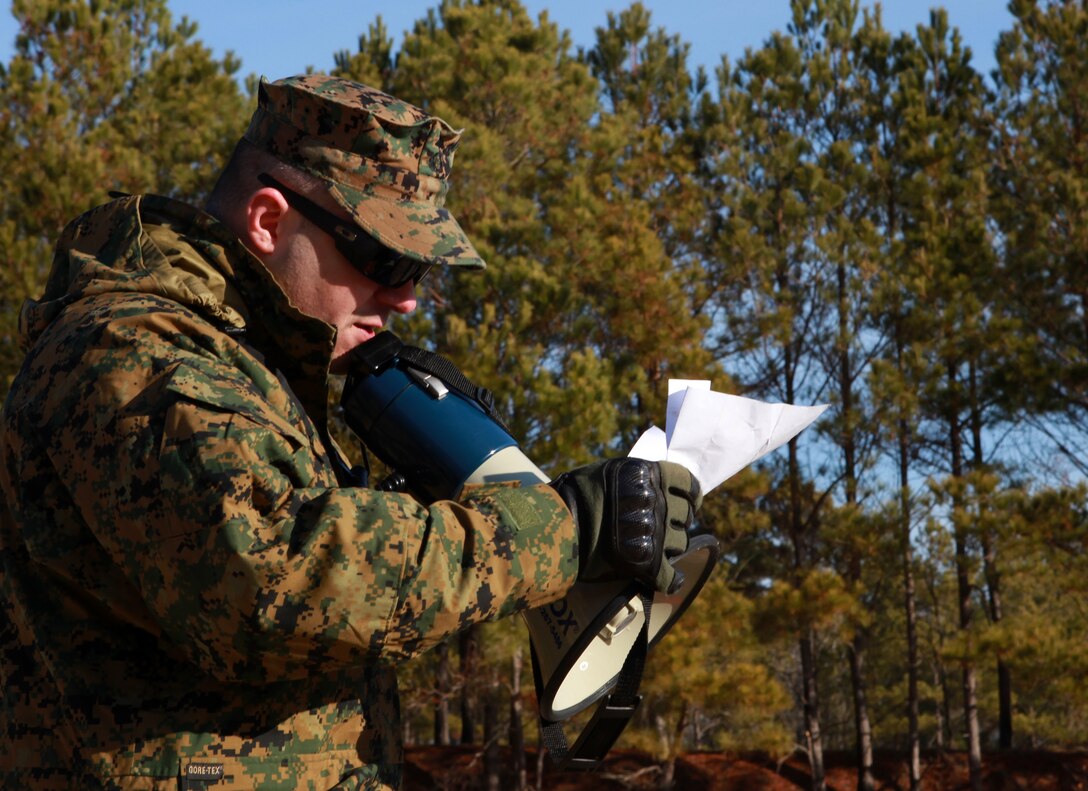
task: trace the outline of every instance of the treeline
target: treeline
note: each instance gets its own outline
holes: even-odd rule
[[[884,29],[878,10],[845,0],[793,0],[783,30],[707,73],[688,64],[688,47],[637,3],[600,21],[594,46],[576,50],[558,21],[531,18],[517,0],[446,1],[416,23],[397,48],[379,17],[359,39],[358,52],[338,52],[317,67],[381,87],[466,128],[448,204],[491,265],[483,274],[431,276],[419,313],[399,329],[451,356],[499,397],[511,428],[537,463],[550,471],[627,450],[643,429],[662,420],[668,378],[711,378],[716,389],[774,401],[832,404],[822,421],[760,466],[740,474],[706,499],[701,522],[721,539],[725,557],[702,596],[651,656],[640,715],[621,743],[659,752],[666,786],[672,758],[692,749],[806,751],[816,787],[822,787],[824,750],[857,750],[859,788],[871,788],[874,749],[903,750],[917,786],[923,750],[966,749],[977,788],[986,749],[1088,746],[1088,247],[1088,11],[1079,0],[1011,0],[1012,27],[996,42],[996,71],[982,76],[944,11],[902,35]],[[14,0],[21,29],[14,58],[1,71],[0,378],[5,388],[18,365],[17,307],[42,289],[52,242],[63,223],[116,189],[200,200],[252,109],[254,78],[239,88],[237,60],[213,58],[190,21],[174,22],[163,0]],[[523,626],[514,621],[477,630],[409,665],[403,674],[406,737],[413,743],[522,743],[536,734]]]

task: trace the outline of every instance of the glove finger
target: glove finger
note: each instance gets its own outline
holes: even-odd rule
[[[665,497],[667,513],[666,523],[668,528],[667,532],[678,530],[685,531],[691,529],[695,512],[691,504],[686,498],[670,494]]]
[[[681,514],[680,505],[685,504],[693,516],[700,506],[702,501],[701,488],[697,479],[683,466],[675,463],[663,462],[661,466],[662,470],[662,485],[669,503],[670,513]]]
[[[666,557],[673,557],[683,553],[688,547],[689,537],[685,527],[681,526],[671,526],[664,532],[663,553]]]
[[[665,558],[662,558],[659,570],[653,582],[653,587],[658,591],[665,593],[670,593],[678,588],[683,578]]]
[[[675,484],[670,486],[668,490],[669,495],[678,498],[680,498],[687,502],[693,511],[697,511],[702,503],[702,499],[701,488],[697,479],[690,477],[689,481],[679,485]]]

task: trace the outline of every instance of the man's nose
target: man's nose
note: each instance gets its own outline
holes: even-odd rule
[[[407,314],[416,309],[417,301],[414,281],[410,280],[405,283],[396,287],[383,286],[378,289],[377,298],[396,312]]]

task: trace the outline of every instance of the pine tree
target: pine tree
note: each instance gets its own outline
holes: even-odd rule
[[[343,50],[334,54],[333,58],[335,65],[332,73],[337,76],[348,78],[389,92],[393,90],[392,81],[395,67],[393,49],[393,41],[380,15],[368,27],[367,33],[359,36],[357,52],[353,53]]]
[[[1036,342],[1033,355],[1012,375],[1016,396],[1031,421],[1083,476],[1088,470],[1081,450],[1088,425],[1088,269],[1085,265],[1088,243],[1088,137],[1085,114],[1088,91],[1088,9],[1074,0],[1015,0],[1008,5],[1016,23],[1011,30],[1001,35],[996,53],[998,68],[995,72],[999,124],[994,143],[994,214],[1002,232],[1002,245],[1016,311],[1024,324],[1024,336]]]
[[[879,13],[867,14],[858,32],[860,86],[865,95],[862,137],[867,142],[869,217],[880,240],[872,262],[877,274],[871,298],[869,325],[886,340],[885,353],[873,361],[867,381],[872,400],[877,407],[876,423],[884,428],[897,476],[894,504],[883,511],[897,540],[903,589],[903,623],[907,662],[906,711],[910,786],[915,791],[921,784],[921,745],[919,718],[920,663],[913,544],[915,501],[911,483],[917,437],[920,406],[912,379],[912,353],[914,290],[896,275],[902,272],[906,250],[904,239],[906,189],[905,136],[901,134],[904,108],[897,74],[903,62],[896,54],[913,46],[912,38],[905,34],[895,41],[883,27]]]
[[[822,428],[833,446],[838,507],[825,513],[824,533],[832,561],[863,603],[875,601],[879,592],[868,588],[865,564],[874,562],[882,536],[879,532],[858,529],[864,522],[861,499],[877,443],[864,381],[869,363],[883,339],[869,323],[868,305],[874,279],[878,239],[871,220],[873,199],[867,189],[866,147],[870,140],[865,130],[864,99],[857,62],[861,45],[854,34],[859,4],[851,0],[795,4],[792,31],[802,55],[812,119],[811,134],[818,174],[810,199],[814,215],[812,255],[822,272],[820,300],[832,307],[823,323],[810,326],[811,353],[831,380],[829,396],[835,407]],[[866,616],[855,621],[845,648],[851,684],[859,789],[874,789],[872,721],[869,715],[868,680],[865,667],[873,622]]]
[[[923,407],[932,421],[936,464],[946,477],[944,491],[950,496],[951,526],[954,541],[960,635],[967,643],[960,657],[963,674],[963,703],[972,788],[981,787],[981,736],[978,715],[978,671],[974,651],[977,532],[967,484],[968,474],[982,457],[968,458],[970,419],[980,392],[973,384],[972,371],[997,369],[1011,339],[998,311],[992,309],[994,254],[987,230],[985,91],[955,30],[950,28],[945,12],[932,13],[930,25],[918,28],[916,45],[900,49],[905,147],[903,153],[908,169],[904,238],[910,254],[904,262],[921,300],[911,316],[918,332],[913,338],[922,366],[918,383],[923,393]]]
[[[0,312],[4,323],[0,335],[0,381],[5,392],[21,356],[15,340],[15,319],[23,299],[37,295],[43,285],[54,241],[64,224],[86,209],[106,200],[108,191],[157,192],[192,201],[202,200],[242,130],[248,105],[232,76],[240,65],[231,55],[218,62],[195,37],[196,25],[185,20],[174,25],[164,0],[14,0],[11,10],[21,25],[13,58],[0,72],[0,127],[3,143],[0,164],[3,193],[0,206],[0,245],[4,258],[0,271]]]
[[[338,73],[356,80],[381,79],[384,88],[466,130],[458,155],[456,179],[448,205],[490,266],[483,273],[433,272],[421,310],[406,326],[407,335],[432,344],[459,364],[470,378],[495,392],[513,432],[536,462],[547,469],[563,449],[588,441],[603,447],[617,425],[601,392],[600,363],[578,352],[565,358],[554,344],[560,328],[552,323],[571,293],[559,274],[550,270],[536,254],[547,238],[547,227],[539,219],[542,196],[560,184],[573,139],[594,110],[594,87],[587,71],[568,55],[569,39],[544,18],[536,25],[517,2],[444,3],[413,26],[394,62],[380,20],[361,38],[357,56],[338,55]],[[479,679],[489,674],[491,656],[471,650],[488,637],[485,628],[473,627],[459,641],[465,674],[461,685],[461,741],[475,740]],[[562,391],[563,380],[580,383],[589,406],[580,410]]]
[[[794,38],[775,33],[759,51],[748,51],[734,72],[724,60],[719,72],[721,134],[717,149],[707,151],[714,192],[722,197],[716,234],[719,259],[733,267],[715,296],[725,318],[717,350],[752,395],[788,403],[812,403],[821,379],[817,357],[811,353],[810,333],[828,319],[825,304],[819,296],[829,282],[821,258],[813,254],[822,178],[814,145],[820,89],[808,80],[805,57]],[[816,496],[802,469],[798,439],[788,443],[782,476],[767,500],[773,527],[790,548],[786,564],[777,574],[800,590],[820,564],[819,524],[824,495]],[[814,788],[824,788],[823,749],[817,679],[816,624],[797,620],[803,713],[802,743],[809,756]],[[794,31],[805,30],[808,3],[793,2]]]
[[[994,492],[992,512],[999,521],[1006,559],[1003,570],[1008,616],[984,636],[991,650],[1000,652],[1015,675],[1018,742],[1034,746],[1083,745],[1088,726],[1088,661],[1082,648],[1088,637],[1088,583],[1088,556],[1083,549],[1088,545],[1088,486],[1078,485],[1027,490],[1019,487]]]
[[[688,46],[661,28],[653,29],[649,12],[638,1],[619,14],[608,13],[607,26],[596,28],[596,45],[584,55],[600,87],[601,110],[582,158],[586,186],[605,200],[595,202],[589,219],[597,230],[592,245],[605,244],[608,252],[597,266],[580,269],[580,290],[598,295],[586,312],[586,328],[599,355],[612,360],[616,403],[631,403],[629,423],[621,427],[621,447],[628,447],[642,428],[662,420],[668,378],[716,378],[719,390],[725,383],[702,341],[709,327],[704,249],[700,246],[706,219],[707,199],[704,186],[696,177],[699,140],[693,111],[705,92],[705,79],[700,71],[693,77],[687,66]],[[556,226],[567,227],[578,222],[590,206],[566,198],[548,210]]]
[[[662,759],[665,767],[657,787],[666,788],[674,781],[675,761],[685,750],[728,749],[761,750],[780,757],[790,753],[792,738],[783,721],[791,703],[787,692],[773,674],[755,630],[753,602],[741,593],[725,568],[718,568],[686,613],[649,654],[641,690],[646,697],[640,707],[639,726],[624,734],[622,745],[643,747]]]
[[[482,273],[434,273],[425,301],[408,332],[431,340],[463,367],[469,376],[495,392],[510,427],[535,461],[546,469],[598,456],[614,437],[620,417],[610,395],[605,362],[572,336],[565,320],[581,296],[573,285],[571,276],[588,263],[569,261],[562,229],[555,229],[544,213],[564,193],[596,104],[596,89],[587,69],[570,54],[570,38],[544,17],[535,23],[517,2],[445,3],[414,26],[404,42],[387,85],[393,92],[466,129],[457,160],[457,175],[447,203],[490,266]]]

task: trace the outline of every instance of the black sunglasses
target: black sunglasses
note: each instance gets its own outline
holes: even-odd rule
[[[279,190],[299,213],[332,237],[338,249],[351,264],[365,276],[387,288],[398,288],[411,281],[417,284],[423,279],[432,267],[431,263],[419,261],[392,250],[361,229],[346,222],[306,197],[284,185],[268,174],[262,173],[257,178],[262,184]]]

